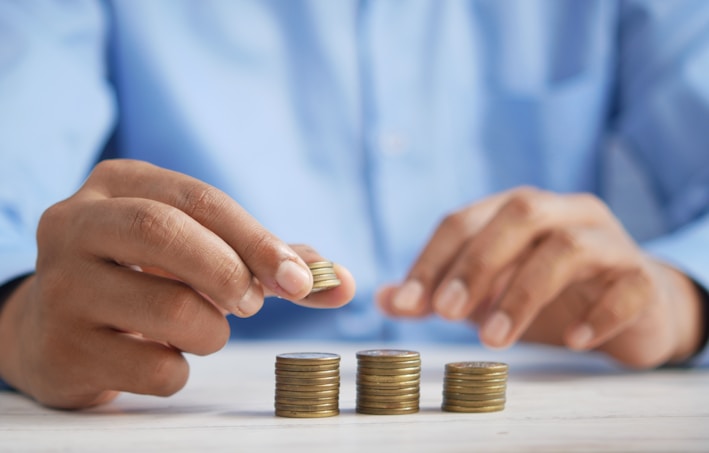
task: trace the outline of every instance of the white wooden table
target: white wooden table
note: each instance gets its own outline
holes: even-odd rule
[[[473,346],[312,343],[237,343],[210,357],[190,357],[192,372],[189,384],[170,399],[125,394],[109,405],[87,411],[73,412],[48,410],[17,394],[0,392],[0,452],[42,451],[141,452],[223,451],[228,452],[274,451],[341,452],[360,451],[427,452],[462,451],[561,451],[565,452],[586,451],[709,451],[709,370],[663,370],[643,373],[622,371],[599,357],[577,354],[550,348],[518,347],[508,351],[490,351]],[[336,352],[342,355],[341,416],[321,419],[290,419],[273,416],[275,354],[296,351]],[[421,413],[400,416],[374,416],[355,413],[356,350],[378,347],[402,347],[422,352]],[[440,411],[444,363],[463,360],[503,360],[510,365],[506,408],[503,412],[483,414],[455,414]]]

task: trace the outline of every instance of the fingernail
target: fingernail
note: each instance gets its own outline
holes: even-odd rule
[[[285,260],[280,265],[276,273],[276,281],[281,288],[291,295],[299,295],[304,293],[311,284],[311,276],[310,271],[291,260]]]
[[[585,323],[578,326],[572,330],[568,337],[567,341],[570,348],[579,350],[586,349],[593,338],[594,334],[592,327],[589,324]]]
[[[498,311],[493,313],[484,324],[480,332],[480,336],[484,341],[492,346],[503,346],[509,333],[511,326],[511,321],[508,315],[502,311]]]
[[[436,311],[440,314],[451,319],[462,319],[465,315],[465,309],[468,297],[467,290],[461,280],[457,279],[453,279],[445,286],[436,299],[435,303]]]
[[[408,280],[398,289],[394,295],[392,302],[392,305],[398,310],[406,312],[415,310],[423,293],[423,285],[417,280]]]

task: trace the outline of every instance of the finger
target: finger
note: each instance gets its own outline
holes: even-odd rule
[[[336,263],[333,263],[333,268],[341,284],[338,286],[329,290],[311,293],[305,298],[298,300],[293,300],[295,304],[312,308],[337,308],[351,301],[355,294],[356,286],[354,278],[348,269]],[[310,263],[328,260],[311,247],[306,245],[299,244],[290,246],[302,258],[304,262]]]
[[[627,251],[622,245],[607,247],[614,242],[603,230],[577,228],[557,230],[547,235],[534,249],[529,256],[520,266],[502,297],[496,309],[485,322],[480,332],[481,341],[493,347],[505,347],[517,341],[537,316],[541,310],[555,299],[570,285],[576,282],[585,280],[613,269],[629,268],[633,262],[627,257],[636,256]]]
[[[227,343],[230,333],[228,322],[218,309],[189,286],[174,280],[136,271],[120,266],[108,263],[100,263],[86,279],[92,283],[84,289],[87,299],[93,302],[85,305],[85,316],[117,330],[128,332],[137,332],[148,338],[169,344],[182,351],[203,355],[218,351]]]
[[[162,269],[193,288],[206,295],[218,305],[236,314],[252,313],[260,307],[260,289],[252,286],[252,274],[234,250],[212,232],[181,211],[165,204],[146,199],[132,198],[115,198],[90,201],[90,208],[81,210],[75,222],[80,225],[75,231],[80,236],[73,240],[83,246],[85,252],[108,260]]]
[[[648,274],[639,270],[626,272],[613,282],[600,300],[580,322],[566,331],[565,342],[571,349],[584,350],[595,348],[611,339],[637,321],[648,305],[648,301],[652,299],[654,291],[652,282]]]
[[[459,253],[450,269],[433,295],[433,306],[436,313],[445,318],[455,320],[467,318],[482,301],[490,297],[490,293],[496,279],[534,246],[535,241],[552,229],[558,229],[570,226],[594,225],[599,222],[599,208],[592,198],[585,195],[573,195],[563,196],[535,190],[527,189],[514,192],[494,217],[465,246]]]
[[[89,363],[93,364],[93,381],[101,384],[102,390],[106,389],[139,394],[162,396],[169,396],[180,390],[186,384],[189,374],[189,365],[180,352],[169,346],[129,334],[116,332],[106,329],[96,340],[96,344],[101,346],[94,349],[94,355]]]
[[[424,303],[420,303],[423,292],[423,285],[417,280],[408,280],[402,285],[386,285],[380,288],[375,295],[375,301],[380,310],[387,315],[395,317],[403,317],[418,318],[423,317],[431,313],[430,305]],[[395,303],[395,298],[406,301],[402,306],[401,302]],[[409,304],[409,301],[415,301],[415,304]]]
[[[382,305],[385,310],[392,315],[399,316],[421,316],[431,312],[431,295],[460,249],[470,236],[476,233],[494,214],[508,195],[501,193],[479,202],[472,206],[457,212],[446,217],[437,228],[429,241],[412,267],[405,280],[393,293],[387,292],[387,299],[391,301]]]
[[[185,213],[229,244],[262,284],[276,295],[291,299],[301,299],[311,291],[312,278],[304,262],[290,247],[264,228],[236,202],[224,193],[201,181],[183,174],[160,168],[144,162],[124,160],[103,161],[97,166],[86,184],[87,191],[96,191],[108,197],[146,198],[172,206]]]

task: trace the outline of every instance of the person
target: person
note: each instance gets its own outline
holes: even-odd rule
[[[590,2],[524,1],[217,1],[38,1],[0,2],[0,274],[3,306],[0,316],[0,378],[47,407],[78,408],[109,402],[121,391],[169,396],[184,386],[189,372],[183,353],[211,354],[234,338],[308,338],[383,341],[475,341],[497,348],[528,341],[602,352],[625,367],[647,368],[705,360],[709,233],[709,132],[709,3],[699,0]],[[658,214],[658,228],[643,239],[626,227],[649,223],[631,211],[612,211],[606,190],[613,149],[627,157]],[[312,280],[305,263],[333,259],[342,286],[310,295]],[[629,208],[643,207],[633,196]]]

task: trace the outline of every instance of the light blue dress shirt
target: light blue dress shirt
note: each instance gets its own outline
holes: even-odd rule
[[[591,192],[607,197],[644,247],[709,287],[709,1],[698,1],[389,0],[231,1],[204,0],[28,1],[0,1],[0,282],[33,270],[36,255],[35,228],[43,209],[74,192],[100,157],[113,156],[140,159],[195,176],[229,193],[264,225],[288,242],[307,243],[352,270],[360,288],[354,302],[341,310],[307,310],[282,301],[269,301],[259,316],[234,322],[234,336],[324,338],[364,340],[474,340],[470,327],[436,320],[395,322],[381,317],[371,301],[377,284],[401,279],[444,215],[494,192],[524,184],[561,192]],[[636,182],[646,201],[628,195],[627,182]],[[632,170],[613,164],[618,151]]]

